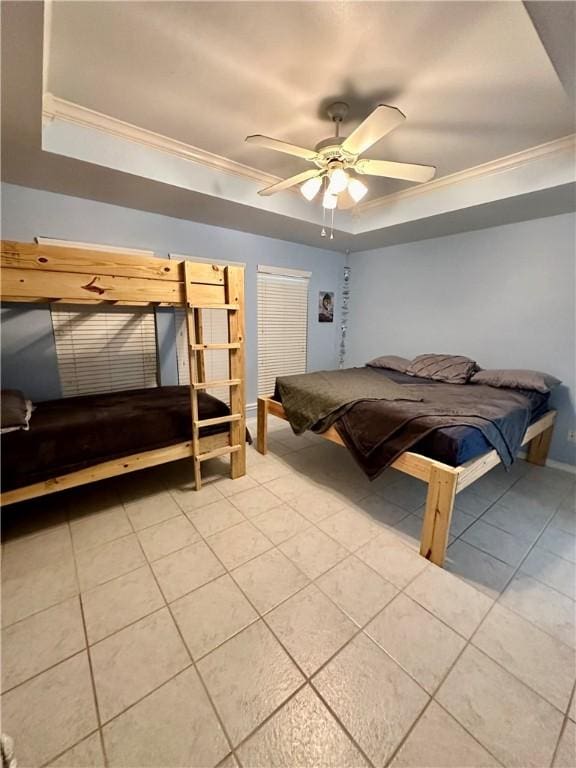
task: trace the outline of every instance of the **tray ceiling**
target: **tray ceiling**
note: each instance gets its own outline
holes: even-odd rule
[[[324,113],[326,104],[339,99],[351,104],[351,118],[343,133],[356,126],[379,102],[396,105],[408,116],[405,124],[373,147],[367,156],[393,160],[437,165],[441,177],[572,133],[573,115],[568,99],[522,2],[189,2],[56,2],[52,6],[47,89],[54,95],[277,176],[287,176],[306,168],[305,161],[243,144],[246,134],[263,133],[310,148],[333,131]],[[370,179],[371,197],[411,186],[403,182]]]
[[[2,4],[2,178],[7,182],[337,250],[360,250],[565,212],[575,208],[574,124],[573,81],[574,42],[566,31],[576,16],[574,3],[522,2],[308,2],[52,2],[5,0]],[[406,123],[375,146],[369,156],[438,165],[438,179],[422,186],[370,180],[371,196],[349,216],[338,212],[334,242],[320,237],[321,212],[296,193],[259,198],[262,175],[285,176],[303,169],[299,160],[244,145],[244,136],[257,131],[311,147],[331,131],[323,112],[326,103],[341,98],[351,103],[350,131],[379,101],[394,104],[407,113]]]

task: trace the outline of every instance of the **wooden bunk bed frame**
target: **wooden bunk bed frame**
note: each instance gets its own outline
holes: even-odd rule
[[[58,246],[2,241],[0,254],[1,278],[0,299],[4,302],[13,302],[113,306],[179,307],[185,309],[188,337],[192,423],[191,440],[101,463],[51,479],[2,493],[0,502],[5,505],[183,458],[192,458],[196,491],[201,489],[201,465],[204,460],[230,454],[230,475],[234,479],[246,474],[244,315],[244,267],[219,265],[185,260],[175,260]],[[208,419],[199,419],[197,391],[211,387],[230,387],[230,415]],[[226,310],[228,318],[228,343],[203,343],[202,309]],[[205,351],[213,349],[227,349],[229,354],[229,380],[205,381]],[[229,423],[229,431],[200,438],[200,428]]]
[[[440,567],[444,564],[452,515],[456,495],[501,462],[496,450],[492,450],[457,467],[451,466],[413,452],[405,452],[391,464],[393,468],[428,483],[428,490],[420,543],[420,554]],[[537,465],[545,466],[557,411],[551,410],[527,428],[521,446],[528,445],[527,461]],[[269,414],[285,420],[286,416],[282,404],[270,397],[259,397],[258,401],[257,424],[257,450],[264,455],[267,451],[267,420]],[[330,427],[321,437],[340,445],[345,445],[334,427]]]

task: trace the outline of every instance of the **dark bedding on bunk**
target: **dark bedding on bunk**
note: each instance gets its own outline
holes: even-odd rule
[[[511,463],[518,449],[527,425],[547,412],[549,395],[533,391],[502,388],[473,384],[447,384],[380,368],[379,373],[422,398],[421,402],[364,400],[353,404],[332,423],[360,465],[369,477],[374,478],[404,451],[410,450],[454,467],[495,448],[506,466]],[[312,427],[313,431],[321,433],[331,425],[331,419],[321,420]],[[275,392],[275,399],[281,401],[278,385]]]
[[[29,431],[17,431],[2,435],[2,453],[1,457],[2,489],[6,491],[78,470],[106,461],[182,442],[191,438],[190,390],[188,386],[171,386],[99,394],[35,403]],[[198,392],[200,418],[213,418],[227,415],[231,412],[226,404],[205,392]],[[200,429],[200,437],[227,431],[228,423]]]

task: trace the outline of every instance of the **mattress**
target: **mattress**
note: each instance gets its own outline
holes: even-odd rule
[[[2,491],[10,490],[128,455],[164,447],[191,439],[191,419],[190,390],[188,386],[174,386],[125,391],[92,395],[35,403],[29,430],[2,434],[1,446]],[[213,418],[227,415],[231,412],[226,404],[205,392],[198,392],[199,418]],[[201,437],[228,431],[229,427],[227,423],[203,428],[199,432]]]

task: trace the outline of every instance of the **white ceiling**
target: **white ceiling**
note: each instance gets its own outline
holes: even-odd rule
[[[519,186],[506,202],[450,204],[443,215],[425,204],[419,221],[398,215],[409,202],[390,198],[381,224],[358,234],[339,232],[334,242],[321,241],[318,226],[289,212],[289,206],[265,209],[254,190],[246,201],[154,179],[141,172],[96,162],[86,154],[42,150],[42,94],[47,88],[57,96],[273,174],[286,175],[301,169],[300,161],[244,145],[245,134],[260,132],[311,146],[330,131],[321,116],[324,103],[342,97],[352,105],[351,128],[380,101],[397,105],[408,115],[407,123],[381,142],[371,154],[395,160],[438,164],[440,176],[546,142],[574,131],[573,111],[562,85],[574,56],[573,46],[567,53],[566,21],[575,8],[573,3],[533,3],[546,26],[547,52],[521,2],[310,2],[280,3],[56,2],[51,29],[43,29],[43,2],[3,1],[2,8],[2,176],[4,181],[339,250],[359,250],[574,210],[574,185],[560,180],[532,184],[534,195]],[[43,44],[48,42],[48,79],[43,85]],[[377,194],[395,192],[401,186],[385,181]],[[225,189],[227,175],[224,170],[214,189]],[[459,201],[462,187],[456,187],[451,197]],[[503,173],[491,176],[502,188]],[[562,55],[555,48],[554,40],[562,40]]]
[[[407,115],[407,122],[371,149],[367,156],[436,165],[440,177],[567,135],[573,131],[573,110],[522,2],[118,2],[55,2],[52,11],[47,89],[54,95],[278,176],[287,176],[307,168],[306,161],[244,144],[245,135],[262,132],[309,148],[333,132],[324,107],[334,99],[351,103],[351,119],[344,131],[353,129],[379,102],[395,105]],[[403,182],[369,180],[372,197],[410,186]]]

